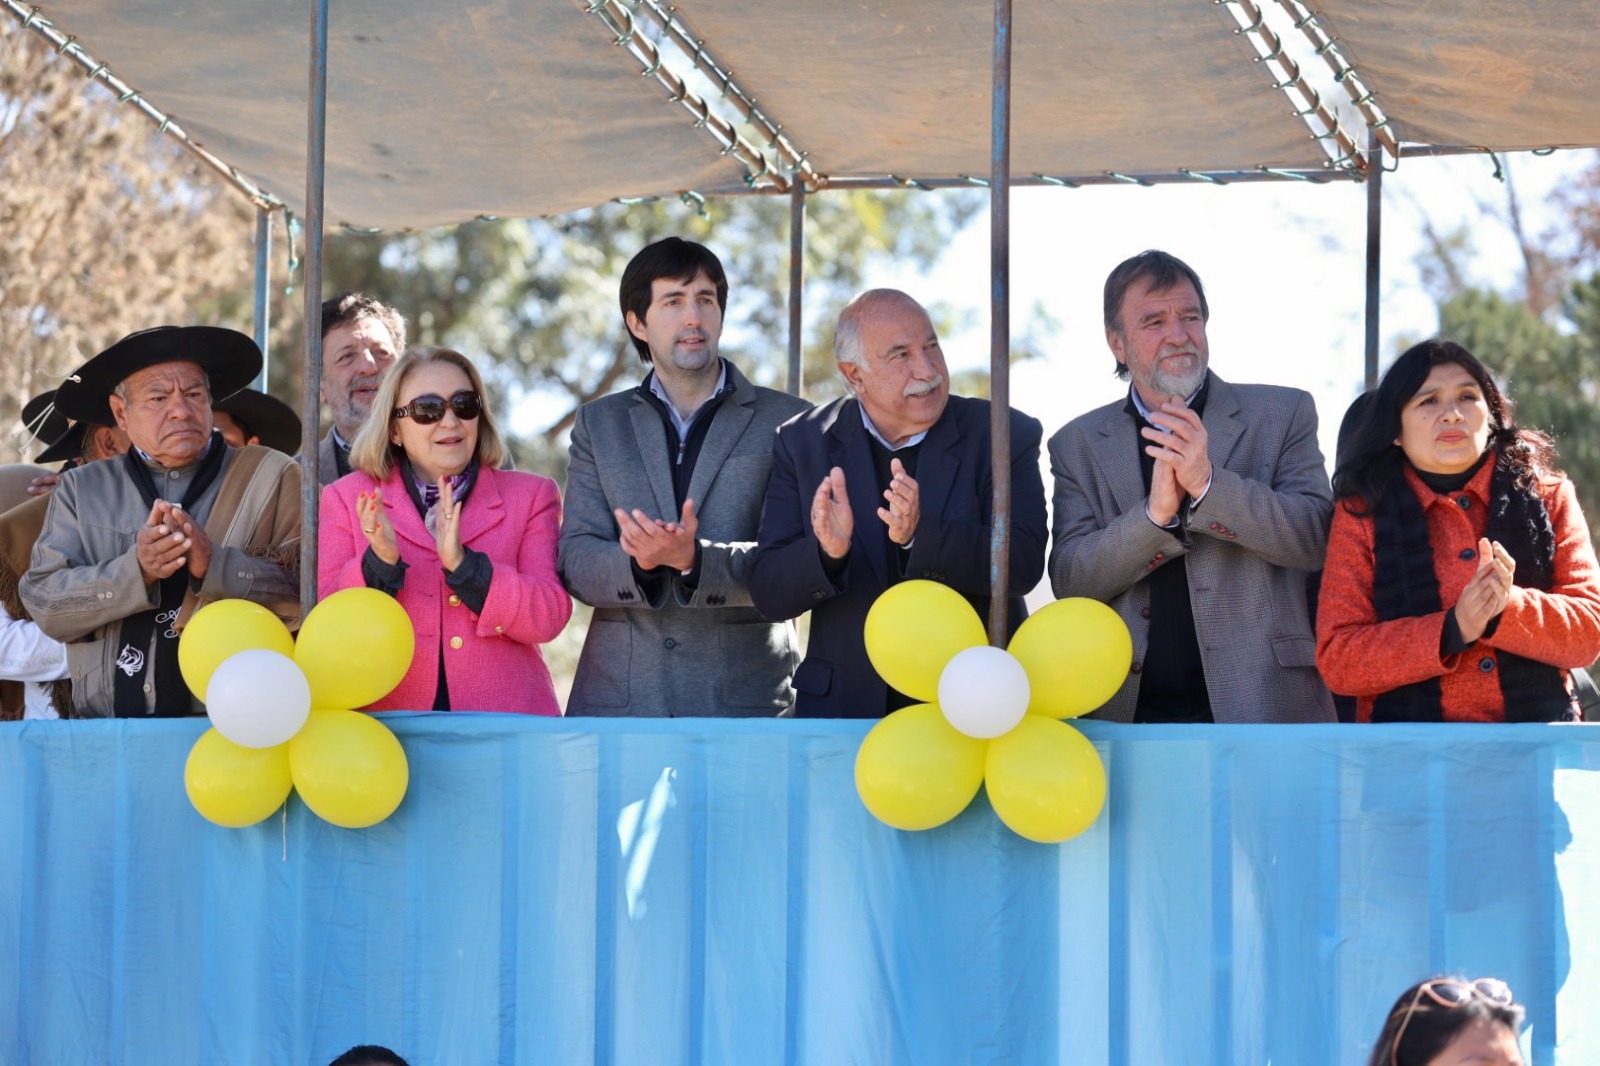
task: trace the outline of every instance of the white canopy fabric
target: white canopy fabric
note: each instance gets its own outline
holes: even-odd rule
[[[745,192],[751,171],[685,110],[586,0],[470,0],[450,6],[416,0],[336,0],[330,12],[325,216],[331,226],[425,228],[477,217],[553,215],[616,198]],[[1326,168],[1330,153],[1314,138],[1227,7],[1205,0],[1131,0],[1122,4],[1015,0],[1011,159],[1015,178]],[[993,7],[987,0],[685,0],[673,10],[822,179],[961,180],[989,175]],[[1315,12],[1405,141],[1501,149],[1600,144],[1600,78],[1591,59],[1600,34],[1584,0],[1520,0],[1515,4],[1448,0],[1326,0]],[[250,181],[300,211],[305,183],[308,0],[42,0],[39,13]],[[785,175],[783,159],[747,127],[744,135]]]
[[[1261,165],[1316,169],[1327,159],[1259,64],[1227,14],[1210,2],[1159,0],[1105,4],[1020,0],[1013,8],[1012,168],[1018,176],[1228,169]],[[803,3],[752,4],[743,0],[691,0],[681,7],[720,57],[823,174],[989,175],[993,4],[947,0],[809,0]]]
[[[1320,5],[1320,19],[1336,31],[1341,49],[1372,88],[1402,139],[1424,144],[1491,148],[1497,151],[1600,146],[1600,19],[1600,8],[1590,0],[1514,0],[1510,2],[1472,2],[1465,0],[1330,0]]]

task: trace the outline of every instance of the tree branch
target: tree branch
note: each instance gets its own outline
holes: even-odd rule
[[[594,386],[578,394],[576,403],[555,423],[546,429],[543,434],[547,440],[553,442],[574,423],[578,409],[583,404],[609,393],[617,380],[627,371],[634,353],[633,345],[624,343],[613,349],[612,360]]]

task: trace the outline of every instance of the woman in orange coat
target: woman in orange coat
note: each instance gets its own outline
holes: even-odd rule
[[[1544,433],[1515,427],[1511,406],[1484,367],[1465,347],[1431,339],[1406,351],[1387,372],[1333,482],[1336,498],[1317,626],[1318,665],[1331,690],[1357,696],[1360,721],[1577,721],[1567,671],[1600,658],[1600,570],[1572,484],[1555,468],[1552,444]]]

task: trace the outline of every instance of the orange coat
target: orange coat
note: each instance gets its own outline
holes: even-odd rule
[[[1408,467],[1405,478],[1419,500],[1427,519],[1443,612],[1379,622],[1373,603],[1374,523],[1372,516],[1354,517],[1341,502],[1335,506],[1317,618],[1317,665],[1332,691],[1358,696],[1358,720],[1370,721],[1374,696],[1436,676],[1441,679],[1442,714],[1445,721],[1505,721],[1496,653],[1506,651],[1565,670],[1590,664],[1600,657],[1600,570],[1572,484],[1564,478],[1548,477],[1539,488],[1556,537],[1552,589],[1545,591],[1514,587],[1497,629],[1456,656],[1440,657],[1439,650],[1447,609],[1455,603],[1479,564],[1475,549],[1487,526],[1491,461],[1457,494],[1434,494]]]

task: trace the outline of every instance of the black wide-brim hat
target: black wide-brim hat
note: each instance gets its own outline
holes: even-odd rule
[[[21,419],[24,429],[29,435],[30,442],[34,440],[53,442],[59,439],[70,427],[69,419],[54,407],[56,390],[52,389],[30,398],[21,410]]]
[[[48,447],[33,459],[35,463],[50,463],[78,458],[82,453],[88,423],[73,423],[55,407],[56,390],[52,389],[30,399],[22,408],[22,422],[31,439],[48,442]]]
[[[289,405],[271,395],[246,387],[224,400],[213,403],[213,410],[229,414],[244,426],[250,435],[258,436],[261,444],[291,456],[297,454],[301,446],[302,421]]]
[[[45,464],[79,458],[83,453],[91,422],[79,421],[72,424],[34,459],[34,463]]]
[[[167,362],[190,362],[198,364],[208,377],[213,404],[243,389],[260,374],[263,364],[262,352],[251,337],[227,328],[207,326],[161,326],[130,334],[88,361],[58,387],[55,400],[57,411],[74,420],[115,425],[108,399],[117,385],[134,373]]]

